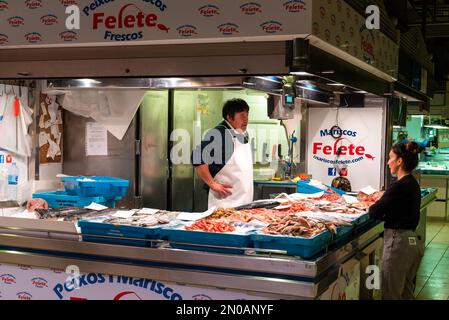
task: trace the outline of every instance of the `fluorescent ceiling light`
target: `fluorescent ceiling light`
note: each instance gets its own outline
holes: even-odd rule
[[[264,80],[277,83],[278,83],[282,82],[275,77],[269,76],[262,77],[264,76],[259,76],[255,77],[255,78]]]
[[[333,74],[336,72],[333,70],[326,70],[328,71],[323,71],[320,73],[325,74]]]
[[[393,128],[396,129],[401,129],[404,127],[401,126],[393,125]]]
[[[336,83],[327,83],[327,85],[332,86],[344,86],[344,84]]]
[[[361,90],[359,91],[353,91],[356,93],[364,94],[368,94],[368,92]]]
[[[289,73],[295,75],[308,76],[312,76],[312,74],[305,72],[291,72]]]
[[[90,79],[78,79],[77,81],[81,82],[83,86],[90,87],[96,84],[101,84],[101,82],[96,80]]]
[[[300,86],[299,87],[306,90],[317,92],[321,92],[320,93],[322,92],[315,87],[310,85],[302,85]]]

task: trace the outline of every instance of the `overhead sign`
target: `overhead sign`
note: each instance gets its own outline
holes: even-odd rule
[[[313,35],[341,50],[347,53],[397,79],[398,69],[399,47],[398,43],[379,30],[368,29],[366,26],[366,20],[369,16],[362,16],[347,3],[342,0],[313,0],[313,27],[312,25]]]
[[[382,130],[383,108],[360,108],[340,109],[338,116],[338,128],[333,130],[339,130],[338,135],[334,134],[331,128],[336,125],[337,117],[335,108],[309,108],[308,140],[307,171],[312,177],[329,185],[335,177],[339,175],[347,177],[350,181],[352,189],[356,191],[369,185],[379,190],[381,184],[382,146],[383,134]],[[340,136],[337,140],[334,136]]]
[[[64,0],[52,1],[30,0],[0,0],[0,49],[21,46],[115,45],[124,43],[133,44],[178,43],[240,40],[250,37],[263,37],[258,40],[273,40],[273,36],[280,40],[311,34],[312,0],[261,0],[253,1],[243,0],[235,1],[219,0],[208,3],[202,0],[183,1],[169,0],[134,0],[126,1],[104,0]]]

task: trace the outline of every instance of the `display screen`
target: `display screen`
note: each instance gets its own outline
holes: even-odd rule
[[[293,104],[294,102],[294,96],[290,95],[285,95],[285,103],[288,104]]]

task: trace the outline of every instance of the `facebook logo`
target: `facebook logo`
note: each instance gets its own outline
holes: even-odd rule
[[[4,159],[4,155],[0,155],[0,164],[4,163],[5,157]]]
[[[337,174],[337,169],[335,168],[328,168],[328,176],[336,176]]]

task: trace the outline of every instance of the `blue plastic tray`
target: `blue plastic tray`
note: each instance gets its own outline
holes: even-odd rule
[[[179,229],[179,225],[177,228],[161,227],[159,232],[162,239],[167,241],[178,242],[169,244],[174,248],[189,250],[203,251],[223,253],[243,254],[244,250],[240,249],[226,248],[217,248],[200,245],[207,245],[227,247],[246,248],[252,247],[251,236],[250,234],[243,235],[243,234],[220,233],[200,231],[192,231]],[[180,244],[185,243],[187,244]],[[193,244],[195,245],[188,245]]]
[[[96,221],[82,220],[77,223],[81,230],[83,241],[90,242],[97,242],[133,246],[141,246],[139,247],[151,246],[151,241],[145,241],[145,239],[155,240],[160,238],[159,231],[159,227],[148,228],[122,225],[115,225]],[[113,236],[114,238],[95,237],[94,235],[107,236]],[[119,239],[121,238],[131,238],[142,239],[144,240],[139,240]]]
[[[71,206],[80,207],[84,207],[89,205],[93,202],[109,207],[114,208],[116,199],[108,199],[99,196],[95,197],[81,197],[76,195],[72,195],[68,194],[64,191],[58,191],[53,191],[36,193],[31,196],[34,198],[41,198],[45,200],[48,204],[50,208],[57,208]]]
[[[252,240],[255,248],[265,249],[282,250],[287,251],[287,255],[298,256],[307,259],[314,257],[321,252],[325,251],[326,247],[332,242],[332,236],[329,231],[325,231],[311,238],[310,238],[276,235],[268,235],[259,233],[255,233],[250,236]]]
[[[129,185],[129,181],[112,177],[96,176],[77,176],[75,177],[65,177],[61,178],[67,193],[84,197],[98,196],[102,196],[107,198],[111,198],[124,197],[127,191]],[[83,181],[83,179],[89,179],[95,181]]]

